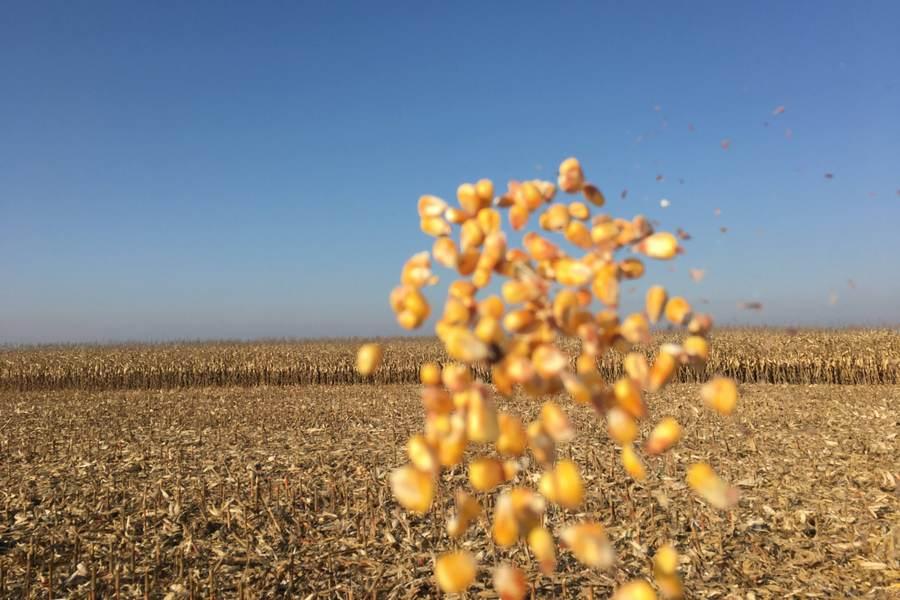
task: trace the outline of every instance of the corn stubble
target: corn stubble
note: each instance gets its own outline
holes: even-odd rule
[[[675,235],[655,231],[647,219],[640,215],[629,220],[590,210],[604,207],[606,199],[598,187],[586,181],[580,162],[570,157],[561,163],[557,181],[510,181],[506,191],[496,197],[492,182],[464,183],[457,189],[458,208],[431,194],[421,197],[418,206],[422,232],[436,238],[432,251],[415,254],[402,266],[400,283],[388,299],[401,328],[417,329],[433,314],[422,290],[439,282],[431,260],[461,276],[449,285],[447,298],[434,329],[453,363],[422,366],[424,433],[413,435],[407,444],[409,463],[393,471],[390,481],[395,499],[410,512],[427,513],[441,493],[442,471],[468,463],[468,484],[477,496],[456,490],[456,512],[448,518],[447,531],[452,539],[461,539],[482,509],[477,497],[496,492],[488,531],[497,546],[507,548],[523,541],[545,577],[554,575],[558,562],[557,544],[588,568],[609,569],[616,560],[603,524],[582,516],[586,485],[578,464],[559,455],[576,435],[565,408],[548,399],[543,402],[537,419],[530,422],[496,408],[493,391],[508,397],[518,390],[536,401],[566,391],[572,403],[590,407],[608,423],[610,438],[622,446],[621,465],[637,482],[647,478],[640,452],[653,457],[669,451],[682,438],[682,426],[671,415],[659,420],[644,443],[635,447],[639,421],[649,418],[646,396],[664,389],[680,365],[701,369],[709,358],[710,316],[697,313],[686,299],[655,285],[648,290],[644,311],[619,317],[620,281],[640,278],[645,270],[641,257],[670,261],[683,251]],[[434,570],[437,586],[446,593],[465,592],[477,578],[477,558],[463,546],[437,557]],[[698,462],[688,469],[687,484],[710,505],[725,510],[737,503],[738,491],[720,478],[706,462]],[[719,376],[702,388],[704,403],[726,417],[734,411],[738,391],[732,380]],[[681,597],[675,549],[667,546],[657,560],[657,584],[666,597]],[[634,348],[652,343],[651,326],[663,319],[689,333],[682,343],[665,343],[650,360]],[[520,598],[525,594],[524,577],[517,567],[504,563],[494,570],[494,590],[503,597]],[[597,365],[612,349],[625,354],[622,376],[609,383]],[[614,596],[623,600],[657,597],[649,582],[636,580],[621,586]],[[366,343],[357,354],[360,373],[370,376],[381,357],[381,347]],[[521,248],[513,247],[502,228],[504,209],[511,230],[522,231],[536,214],[540,231],[524,232]],[[571,512],[571,522],[554,532],[544,524],[549,508]],[[518,475],[533,464],[540,468],[535,492]],[[554,204],[557,190],[582,197],[587,203]],[[494,391],[473,374],[473,366],[490,372]],[[479,295],[489,284],[502,280],[501,295]],[[569,357],[563,340],[576,340],[580,355]],[[550,238],[555,234],[574,248],[574,255]],[[452,238],[454,226],[459,226],[459,243]],[[617,257],[628,249],[637,256]]]

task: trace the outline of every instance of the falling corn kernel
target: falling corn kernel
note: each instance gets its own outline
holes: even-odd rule
[[[556,458],[555,444],[552,439],[543,428],[539,420],[529,424],[526,430],[528,437],[529,448],[534,456],[538,463],[546,465],[552,463]]]
[[[525,452],[528,442],[527,434],[523,422],[519,417],[505,413],[498,413],[498,426],[499,434],[496,441],[496,447],[499,454],[511,456],[520,456]]]
[[[575,434],[574,429],[567,415],[559,405],[553,402],[548,401],[543,404],[540,413],[540,421],[544,429],[553,440],[557,443],[567,442],[573,440]]]
[[[706,339],[700,336],[689,336],[684,341],[682,345],[685,353],[689,358],[702,364],[704,362],[708,359],[709,353],[709,344]]]
[[[546,575],[552,574],[556,567],[556,554],[555,543],[549,530],[544,527],[536,527],[529,532],[528,537],[528,545],[538,562],[541,572]]]
[[[613,407],[606,414],[609,435],[618,443],[624,446],[630,444],[636,439],[638,432],[637,424],[632,416],[621,408]]]
[[[501,484],[505,480],[504,476],[503,463],[497,459],[488,457],[482,457],[472,461],[469,465],[469,480],[474,489],[481,492],[485,492],[490,490]]]
[[[565,237],[567,241],[580,248],[585,249],[589,249],[593,243],[591,231],[585,224],[579,221],[570,221],[565,230]]]
[[[420,220],[420,224],[421,230],[428,235],[435,237],[447,236],[451,234],[451,225],[441,217],[427,217]]]
[[[736,505],[739,495],[737,490],[719,477],[707,463],[697,463],[689,466],[686,478],[688,485],[700,496],[716,508],[724,510]]]
[[[619,379],[615,382],[613,391],[617,405],[627,413],[636,419],[643,418],[647,412],[646,407],[641,396],[641,391],[639,385],[633,380],[627,377]]]
[[[446,202],[436,196],[428,195],[424,195],[420,197],[418,204],[418,215],[423,219],[442,216],[447,207]]]
[[[542,475],[539,484],[539,490],[547,499],[565,508],[573,509],[578,508],[583,500],[584,494],[584,486],[577,467],[571,460],[565,459],[558,462],[556,466]]]
[[[584,522],[565,527],[560,533],[560,539],[572,553],[578,561],[590,567],[602,569],[608,568],[613,564],[615,556],[612,546],[609,541],[604,528],[601,524],[593,522]]]
[[[542,344],[535,349],[531,359],[535,369],[542,378],[549,379],[557,376],[568,366],[568,359],[557,347],[551,344]]]
[[[582,169],[578,160],[574,158],[567,158],[561,164],[559,168],[558,184],[560,189],[567,193],[575,193],[582,189],[584,182],[584,175]]]
[[[646,387],[648,383],[649,373],[649,367],[646,359],[644,355],[636,352],[631,352],[624,357],[623,362],[623,367],[630,378],[636,381],[642,387]]]
[[[508,547],[516,543],[519,537],[520,532],[511,497],[507,492],[499,495],[496,501],[492,523],[492,536],[496,544],[501,547]]]
[[[393,495],[402,506],[411,511],[423,514],[429,510],[432,502],[434,491],[434,483],[432,477],[428,474],[418,470],[411,466],[404,466],[393,471],[390,477],[390,482]]]
[[[677,297],[670,298],[666,304],[665,311],[666,318],[674,325],[682,325],[691,315],[691,308],[689,303],[682,297],[675,296]]]
[[[656,600],[657,596],[650,584],[644,580],[634,580],[623,585],[618,589],[612,597],[612,600]]]
[[[651,392],[657,392],[665,386],[674,375],[677,364],[676,358],[671,353],[660,351],[650,370],[647,389]]]
[[[623,467],[628,474],[636,481],[643,481],[646,477],[646,470],[643,463],[630,443],[623,446],[621,453],[621,459]]]
[[[411,463],[419,470],[426,473],[432,473],[436,472],[438,465],[438,459],[435,450],[429,445],[424,436],[420,434],[416,434],[411,437],[407,444],[407,453]]]
[[[455,327],[450,332],[445,342],[446,349],[451,358],[463,362],[470,363],[485,359],[489,354],[489,349],[486,343],[477,338],[473,332],[464,327]]]
[[[651,323],[657,323],[665,307],[667,299],[667,294],[665,289],[661,286],[653,286],[647,290],[646,299],[646,310],[648,318]]]
[[[493,583],[494,589],[501,600],[524,600],[528,592],[528,584],[524,572],[519,568],[506,564],[501,564],[495,569],[493,577]]]
[[[735,383],[732,379],[723,377],[715,377],[701,387],[701,397],[707,405],[720,414],[727,416],[732,414],[735,408],[738,396],[737,388]]]
[[[645,268],[643,262],[636,258],[625,258],[619,265],[619,269],[622,275],[626,279],[638,279],[644,274]]]
[[[632,313],[623,321],[620,327],[620,332],[623,338],[631,344],[637,344],[649,342],[650,338],[650,334],[649,325],[645,316],[640,313]]]
[[[644,446],[644,450],[651,455],[657,455],[666,451],[676,444],[681,439],[682,430],[680,425],[673,417],[665,417],[655,426]]]
[[[366,376],[370,375],[378,368],[381,363],[383,354],[381,345],[374,343],[367,343],[360,347],[357,354],[357,370],[361,375]]]
[[[461,593],[471,586],[476,576],[477,564],[474,556],[470,552],[461,550],[444,554],[436,559],[434,569],[435,577],[439,588],[446,593]]]
[[[602,207],[606,201],[602,192],[594,184],[584,184],[582,188],[582,192],[585,198],[594,205],[598,207]]]
[[[441,369],[437,364],[429,362],[427,363],[423,363],[420,369],[420,380],[422,384],[434,386],[441,384]]]
[[[590,210],[586,204],[576,201],[568,204],[567,209],[569,215],[571,219],[577,219],[583,221],[590,219]]]
[[[677,238],[669,232],[661,232],[650,235],[635,246],[635,250],[651,258],[666,260],[674,257],[677,253],[679,248]]]

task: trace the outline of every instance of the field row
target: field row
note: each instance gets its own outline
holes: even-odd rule
[[[546,525],[555,533],[565,523],[592,518],[606,524],[618,556],[615,568],[605,571],[587,569],[562,550],[557,575],[541,576],[524,544],[503,551],[488,541],[483,520],[458,542],[446,536],[442,501],[425,518],[412,515],[396,504],[386,483],[391,469],[405,462],[403,443],[422,426],[417,386],[364,386],[285,388],[219,388],[171,391],[1,393],[0,465],[0,597],[243,598],[408,598],[436,596],[431,561],[436,554],[460,546],[478,555],[481,566],[472,597],[491,597],[490,566],[504,559],[525,568],[536,597],[605,597],[625,579],[650,576],[650,558],[661,543],[672,542],[683,557],[679,568],[691,598],[779,597],[886,598],[897,592],[900,503],[897,496],[900,388],[893,386],[797,386],[743,385],[739,412],[725,420],[700,407],[695,385],[674,385],[650,401],[655,418],[669,413],[685,425],[686,437],[666,458],[648,458],[648,480],[635,484],[619,467],[616,449],[594,411],[562,401],[575,423],[579,436],[561,451],[583,468],[588,495],[579,513],[551,508]],[[716,512],[686,489],[684,467],[697,460],[708,461],[742,491],[734,511]],[[535,418],[537,402],[501,399],[501,408]],[[446,472],[440,485],[447,490],[467,486],[463,469]],[[520,485],[536,475],[533,467],[519,474]],[[478,494],[490,512],[490,495]]]
[[[371,377],[361,377],[355,369],[357,343],[346,341],[196,343],[152,345],[46,347],[0,350],[0,390],[105,389],[152,389],[188,387],[374,383],[395,384],[418,382],[418,367],[425,360],[444,362],[448,359],[436,338],[386,339],[384,365]],[[679,382],[700,382],[717,373],[748,383],[831,384],[900,384],[900,334],[895,330],[734,330],[716,331],[712,337],[712,351],[704,373],[682,367],[675,380]],[[611,351],[600,362],[601,371],[609,381],[622,375],[621,355]],[[678,341],[675,333],[661,333],[659,341]],[[487,370],[478,375],[489,381]]]

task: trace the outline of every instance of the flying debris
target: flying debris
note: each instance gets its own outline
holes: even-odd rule
[[[670,206],[670,201],[666,198],[662,198],[660,201],[660,205],[662,208],[666,208]]]
[[[721,233],[727,233],[728,229],[728,228],[723,226],[719,228]]]
[[[830,180],[834,178],[834,175],[831,173],[829,172],[824,174],[825,179],[829,179]]]
[[[658,174],[655,179],[658,183],[659,182],[663,181],[664,177],[662,174]]]
[[[620,195],[620,199],[624,200],[625,199],[627,198],[628,193],[628,189],[626,188],[625,190],[624,188]]]
[[[785,108],[782,104],[773,110],[772,114],[773,116],[777,116],[785,112]]]
[[[739,309],[748,310],[752,310],[759,311],[763,309],[763,303],[754,301],[752,302],[742,302],[737,305]]]
[[[716,216],[720,216],[721,214],[721,209],[719,208],[715,208],[714,211],[714,215]]]
[[[692,237],[689,233],[685,231],[681,228],[676,229],[676,234],[678,238],[684,241],[690,240]]]
[[[702,281],[705,275],[705,270],[701,269],[691,268],[689,271],[690,276],[694,282],[698,283]]]
[[[730,138],[724,138],[720,143],[722,149],[727,151],[730,148],[731,142]]]

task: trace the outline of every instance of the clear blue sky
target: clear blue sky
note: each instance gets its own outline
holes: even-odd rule
[[[898,2],[614,2],[554,3],[100,2],[8,2],[0,27],[0,343],[279,336],[370,335],[398,333],[386,301],[405,257],[431,244],[419,231],[415,203],[423,192],[452,198],[459,182],[490,176],[499,185],[512,178],[552,177],[561,158],[577,155],[617,215],[647,214],[671,229],[682,226],[694,236],[674,270],[653,269],[653,277],[705,306],[721,323],[822,325],[900,323],[900,47]],[[736,309],[739,301],[763,301],[759,314]],[[698,285],[687,276],[690,267],[705,268],[708,276]]]

